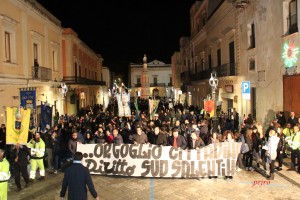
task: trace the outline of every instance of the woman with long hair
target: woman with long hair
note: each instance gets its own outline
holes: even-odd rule
[[[248,128],[246,132],[245,142],[246,142],[249,148],[249,150],[246,154],[245,152],[245,160],[246,170],[249,171],[253,171],[254,169],[252,168],[253,156],[253,142],[252,135],[253,131],[252,128]]]

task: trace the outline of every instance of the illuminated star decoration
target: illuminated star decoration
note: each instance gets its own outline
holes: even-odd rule
[[[285,43],[283,49],[282,57],[284,61],[286,67],[293,67],[295,63],[296,63],[298,59],[296,55],[299,53],[299,47],[295,47],[295,46],[294,42],[288,42],[290,43]]]

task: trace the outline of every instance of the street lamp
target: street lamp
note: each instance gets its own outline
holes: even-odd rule
[[[213,72],[212,74],[211,72],[211,76],[209,80],[209,83],[212,88],[212,97],[214,101],[214,115],[212,119],[212,125],[213,123],[212,130],[214,132],[218,132],[218,116],[216,114],[216,90],[218,85],[218,81],[216,73],[217,72]]]

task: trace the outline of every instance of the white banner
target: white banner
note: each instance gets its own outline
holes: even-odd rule
[[[241,143],[231,142],[223,142],[225,143],[212,144],[198,150],[183,150],[178,148],[174,148],[170,146],[160,146],[148,144],[144,145],[125,144],[121,145],[105,144],[77,144],[77,151],[82,152],[84,157],[82,162],[89,170],[91,174],[108,175],[136,176],[145,177],[179,177],[190,178],[214,176],[233,176],[235,172],[237,157],[240,151]]]
[[[124,93],[118,94],[117,94],[116,98],[117,96],[118,106],[119,116],[131,116],[130,101],[130,94],[128,93],[122,92]]]

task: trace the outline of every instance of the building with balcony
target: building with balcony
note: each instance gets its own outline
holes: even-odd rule
[[[261,0],[259,1],[247,1],[244,7],[238,9],[237,28],[238,26],[240,31],[238,34],[237,41],[239,45],[240,63],[240,75],[242,80],[250,81],[251,85],[251,91],[250,100],[241,100],[241,108],[243,113],[252,113],[255,118],[266,126],[270,121],[274,119],[275,113],[279,111],[285,111],[288,117],[290,111],[294,111],[300,117],[300,94],[300,87],[297,86],[300,80],[299,69],[299,53],[300,38],[298,34],[298,30],[300,17],[297,13],[300,9],[300,5],[298,0],[275,1],[267,0]],[[232,3],[235,4],[239,3],[239,0]]]
[[[157,60],[153,60],[153,61],[147,63],[147,68],[150,86],[150,96],[155,97],[164,97],[173,98],[174,94],[173,95],[174,89],[172,81],[172,68],[171,64],[167,64],[161,61]],[[141,78],[143,69],[143,65],[142,63],[140,64],[130,63],[129,68],[129,79],[128,77],[129,86],[131,89],[131,96],[134,96],[139,97],[141,93]]]
[[[1,106],[0,113],[0,123],[6,123],[5,112],[5,107],[19,106],[21,98],[20,90],[31,90],[35,91],[36,98],[36,113],[39,116],[41,102],[46,102],[54,106],[62,114],[63,104],[58,87],[60,84],[58,81],[62,80],[62,35],[63,29],[59,20],[34,0],[2,0],[0,8],[0,86],[0,102]]]
[[[191,27],[191,39],[180,38],[181,67],[180,76],[182,91],[191,95],[191,104],[203,106],[203,99],[212,94],[208,81],[212,72],[216,72],[219,82],[217,93],[217,100],[225,113],[228,108],[235,108],[241,116],[251,114],[258,121],[267,126],[270,121],[274,119],[275,113],[281,110],[287,112],[293,111],[300,117],[299,95],[300,87],[295,86],[300,82],[299,67],[299,42],[298,29],[300,17],[297,12],[300,8],[298,0],[273,1],[269,0],[233,0],[213,1],[204,0],[195,3],[190,9]],[[242,83],[245,81],[250,81],[250,98],[243,98]]]
[[[79,39],[77,33],[70,28],[65,28],[63,34],[62,40],[63,74],[63,80],[69,87],[69,91],[67,95],[67,100],[65,104],[66,106],[66,110],[71,114],[75,114],[82,108],[96,104],[105,104],[105,97],[107,97],[107,89],[106,82],[102,78],[102,65],[103,59],[101,55],[96,53],[91,49],[83,42]]]
[[[180,78],[182,85],[182,90],[190,99],[187,100],[188,104],[197,105],[203,108],[204,99],[211,97],[211,88],[208,81],[211,76],[211,73],[215,72],[219,80],[218,91],[216,97],[218,104],[222,104],[222,109],[226,110],[229,108],[237,107],[237,99],[239,95],[238,88],[238,67],[236,63],[235,25],[235,7],[227,1],[211,1],[206,0],[202,1],[196,1],[190,10],[191,28],[191,38],[180,38],[180,48],[182,63]]]
[[[76,114],[79,109],[86,106],[96,104],[104,104],[107,93],[106,84],[102,77],[102,64],[103,58],[92,50],[78,38],[76,33],[71,29],[64,29],[61,25],[61,21],[54,16],[43,7],[35,0],[2,0],[0,8],[0,103],[2,106],[0,110],[0,123],[6,123],[5,115],[6,107],[19,106],[21,101],[21,91],[33,90],[35,97],[35,111],[37,118],[37,126],[39,123],[39,118],[41,110],[41,103],[47,103],[54,106],[53,113],[55,109],[61,114]],[[61,86],[64,82],[68,88],[67,96],[63,98]]]

